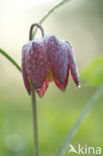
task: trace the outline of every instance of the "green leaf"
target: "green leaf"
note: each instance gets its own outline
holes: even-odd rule
[[[49,16],[58,8],[62,6],[69,1],[71,0],[62,0],[60,1],[56,4],[47,12],[46,13],[41,19],[40,18],[39,24],[42,24],[48,17]],[[32,36],[32,38],[34,38],[37,32],[37,29],[39,28],[36,28],[33,33]]]
[[[103,84],[96,92],[90,100],[86,105],[82,112],[81,112],[74,125],[68,134],[64,141],[64,143],[61,148],[58,154],[58,156],[63,156],[66,150],[66,148],[71,142],[71,141],[76,134],[78,132],[79,128],[86,118],[90,112],[93,108],[93,107],[96,103],[99,98],[103,95]]]
[[[96,86],[97,87],[102,85],[103,83],[103,57],[99,58],[98,58],[92,62],[92,63],[88,65],[88,67],[83,70],[81,74],[81,79],[85,81],[89,86]]]
[[[20,72],[21,72],[21,68],[16,62],[7,52],[0,48],[0,54],[1,54],[13,64],[19,71]]]

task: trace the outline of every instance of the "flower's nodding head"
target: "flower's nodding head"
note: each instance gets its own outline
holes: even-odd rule
[[[71,44],[67,41],[63,40],[59,40],[59,39],[52,35],[46,36],[45,37],[43,32],[42,31],[42,36],[44,36],[40,39],[36,39],[29,42],[23,46],[22,53],[22,70],[24,82],[26,88],[29,94],[31,94],[30,80],[33,85],[39,96],[43,96],[49,84],[49,81],[53,81],[53,79],[55,83],[61,90],[65,90],[66,87],[68,82],[69,72],[71,72],[72,77],[77,86],[79,86],[79,78],[77,69],[74,56],[73,50]],[[41,26],[38,27],[41,28]]]

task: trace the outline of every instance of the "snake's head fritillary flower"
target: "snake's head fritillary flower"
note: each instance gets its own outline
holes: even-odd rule
[[[31,94],[30,80],[33,85],[35,89],[39,96],[43,96],[49,84],[49,82],[54,80],[55,84],[63,91],[66,87],[68,82],[69,72],[71,72],[72,77],[77,86],[79,86],[79,78],[74,55],[73,50],[71,44],[67,41],[63,40],[59,40],[59,39],[52,35],[48,35],[50,36],[44,36],[40,39],[36,39],[29,42],[23,46],[22,53],[22,70],[24,82],[26,88],[29,94]]]

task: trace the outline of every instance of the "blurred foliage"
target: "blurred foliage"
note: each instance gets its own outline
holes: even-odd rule
[[[81,78],[90,86],[97,86],[97,87],[102,85],[103,83],[103,57],[100,57],[96,59],[89,64],[88,67],[85,68],[81,74]]]
[[[84,107],[87,102],[95,92],[95,89],[83,87],[79,89],[72,86],[70,81],[67,88],[66,92],[63,94],[52,82],[49,87],[44,97],[40,99],[37,96],[38,106],[38,116],[39,132],[40,154],[42,156],[56,156],[52,154],[54,153],[55,155],[63,143],[66,136],[68,132],[74,124],[81,111]],[[21,81],[19,88],[14,89],[14,86],[16,86],[16,81],[13,85],[9,84],[4,87],[0,92],[2,92],[2,96],[0,100],[0,156],[33,156],[33,142],[32,117],[31,100],[28,96],[24,87]],[[71,143],[75,146],[78,144],[84,145],[84,144],[96,146],[98,145],[103,147],[102,135],[103,133],[102,117],[103,105],[102,106],[103,97],[98,101],[98,105],[95,106],[90,115],[86,120],[81,126],[77,135],[73,139]],[[68,147],[64,155],[68,155]]]

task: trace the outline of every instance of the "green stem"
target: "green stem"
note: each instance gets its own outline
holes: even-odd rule
[[[12,57],[7,54],[4,50],[0,49],[0,53],[8,59],[21,73],[21,68],[20,67]]]
[[[39,24],[42,24],[49,15],[51,15],[51,12],[52,14],[55,10],[56,9],[63,5],[67,2],[71,0],[63,0],[61,1],[57,4],[55,5],[43,16],[39,22]],[[37,32],[37,27],[34,32],[32,34],[32,38],[34,38]]]
[[[32,105],[33,120],[34,129],[33,127],[34,134],[34,154],[35,152],[34,156],[39,156],[39,146],[38,135],[38,131],[37,120],[38,122],[37,117],[37,107],[36,109],[37,105],[36,100],[35,90],[31,81],[30,79],[31,91]],[[42,26],[37,23],[35,23],[31,25],[30,30],[29,36],[29,40],[32,40],[32,31],[34,26],[35,28],[35,26],[39,28],[41,30],[42,38],[44,36],[44,32],[42,27],[40,27]]]
[[[96,102],[100,97],[103,93],[103,86],[101,86],[96,92],[91,99],[87,104],[83,111],[82,111],[80,115],[76,121],[74,125],[70,131],[64,142],[64,143],[59,152],[58,156],[63,156],[67,147],[78,130],[80,126],[83,122],[84,121],[88,114],[91,110]]]
[[[32,96],[31,94],[32,102],[32,109],[33,117],[33,121],[34,129],[33,127],[34,131],[34,150],[35,156],[39,156],[39,148],[38,137],[38,133],[37,120],[37,107],[36,109],[37,105],[36,107],[36,101],[35,90],[32,84],[31,85]]]

